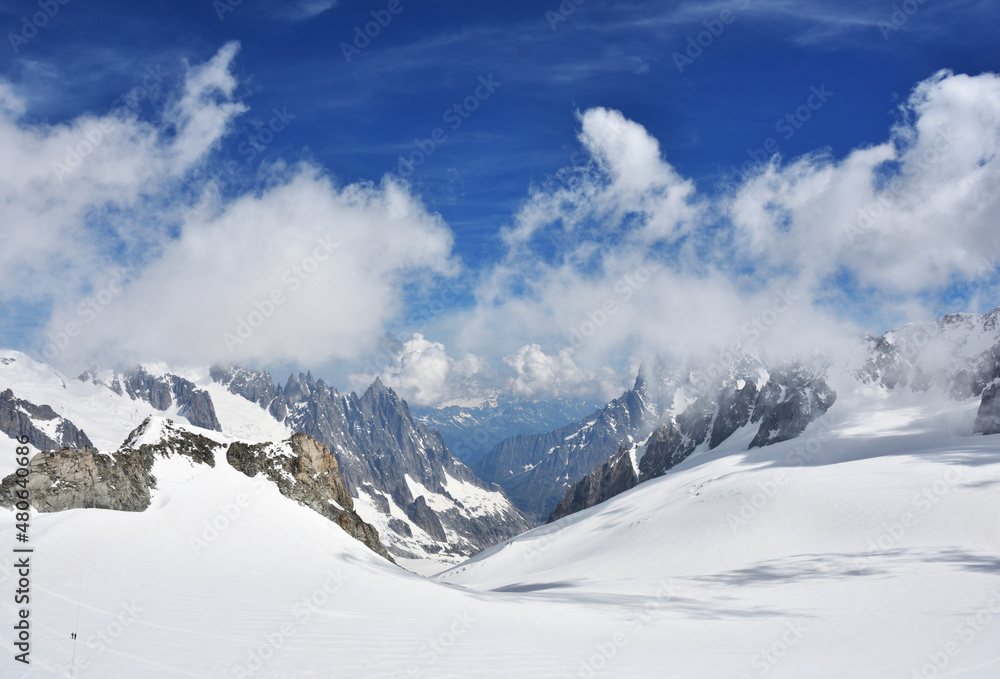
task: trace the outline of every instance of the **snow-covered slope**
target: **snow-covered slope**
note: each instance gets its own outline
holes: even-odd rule
[[[714,450],[697,452],[668,473],[594,507],[499,545],[429,582],[382,560],[326,520],[223,464],[194,466],[184,459],[161,460],[153,470],[160,482],[151,507],[143,513],[78,510],[32,517],[32,666],[14,666],[8,638],[4,636],[3,677],[69,676],[105,679],[156,677],[454,677],[682,677],[686,679],[734,677],[994,678],[1000,666],[1000,437],[970,436],[975,404],[861,387],[840,393],[837,405],[796,439],[747,451],[753,427],[744,428]],[[0,545],[13,544],[13,516],[0,510]],[[14,571],[1,558],[0,587],[11,592]],[[12,596],[0,597],[2,617],[12,620]]]
[[[148,416],[169,417],[179,420],[186,419],[181,412],[182,407],[175,400],[164,410],[157,409],[147,401],[117,392],[110,386],[117,375],[111,371],[100,371],[89,375],[90,379],[82,380],[67,376],[49,365],[37,362],[25,354],[12,350],[0,350],[0,387],[11,389],[15,396],[37,404],[50,406],[60,415],[82,428],[99,450],[115,450],[130,432]],[[271,418],[260,418],[259,409],[211,381],[206,371],[181,371],[178,376],[189,380],[210,394],[223,434],[234,439],[256,442],[285,439],[292,433],[287,427]],[[148,372],[159,375],[163,371],[147,365]]]
[[[11,436],[29,432],[37,448],[92,446],[104,452],[116,451],[126,436],[148,417],[173,419],[206,433],[219,432],[229,442],[260,443],[285,440],[294,432],[306,432],[327,446],[338,459],[350,492],[357,498],[357,513],[376,528],[394,554],[402,557],[429,558],[451,564],[528,528],[522,516],[498,488],[484,483],[449,453],[439,437],[413,420],[405,403],[378,382],[362,396],[343,395],[310,375],[291,378],[284,391],[275,387],[268,374],[232,369],[224,383],[208,368],[174,370],[162,364],[140,366],[123,372],[93,369],[74,379],[17,351],[0,351],[0,430]],[[252,389],[259,381],[277,394],[282,410],[265,408],[271,401],[257,403]],[[247,380],[236,390],[232,381],[237,376]]]
[[[276,384],[269,373],[233,366],[225,368],[217,366],[211,369],[210,378],[257,409],[258,417],[276,420],[325,444],[335,454],[360,516],[376,527],[391,552],[399,558],[429,558],[454,564],[489,546],[523,532],[529,525],[499,487],[484,482],[450,452],[438,432],[429,429],[414,418],[406,402],[377,379],[363,394],[344,394],[308,373],[290,376],[283,387]]]

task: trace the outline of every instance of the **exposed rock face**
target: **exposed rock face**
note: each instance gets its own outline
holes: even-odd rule
[[[633,388],[598,411],[578,422],[546,434],[516,436],[503,442],[490,451],[475,468],[482,478],[499,484],[522,510],[535,522],[545,521],[573,484],[609,459],[622,446],[646,439],[656,426],[660,411],[671,407],[679,375],[668,370],[658,359],[641,367]]]
[[[432,537],[440,542],[444,542],[446,538],[443,526],[437,516],[430,508],[427,504],[426,498],[422,495],[406,507],[405,511],[407,515],[415,524],[423,529]]]
[[[708,448],[715,448],[739,429],[749,422],[758,393],[756,383],[747,380],[741,389],[736,385],[724,385],[719,398],[718,413],[713,424]]]
[[[149,474],[153,461],[135,452],[107,454],[88,448],[75,449],[63,448],[62,450],[37,453],[30,461],[29,474],[26,478],[30,504],[39,512],[54,512],[77,508],[94,508],[127,511],[142,511],[150,505],[150,488],[155,486],[155,479]],[[15,500],[16,476],[10,475],[0,483],[0,506],[11,507]]]
[[[121,376],[116,371],[104,380],[96,369],[85,372],[77,378],[81,381],[102,384],[119,395],[127,394],[131,399],[145,401],[158,411],[166,411],[176,402],[179,414],[195,426],[216,431],[222,431],[221,425],[217,418],[213,403],[207,391],[200,389],[189,380],[173,375],[155,376],[150,374],[142,366],[125,371]]]
[[[778,369],[758,395],[751,419],[751,423],[761,422],[757,435],[750,444],[750,448],[759,447],[798,437],[808,424],[826,412],[836,400],[836,393],[829,387],[824,379],[799,366]]]
[[[198,388],[191,382],[185,379],[171,375],[170,380],[173,392],[179,407],[178,414],[188,420],[192,425],[216,431],[222,431],[220,422],[217,418],[213,403],[207,391]]]
[[[972,432],[990,435],[1000,433],[1000,343],[979,356],[977,361],[969,372],[970,391],[976,393],[977,388],[981,393],[981,400]]]
[[[227,452],[227,460],[231,466],[250,477],[262,474],[273,482],[282,494],[310,508],[336,523],[348,533],[385,558],[392,560],[382,544],[376,529],[362,520],[354,510],[353,500],[347,490],[336,459],[327,448],[307,435],[299,433],[281,444],[267,443],[253,445],[237,442],[230,445]]]
[[[306,433],[327,446],[336,458],[347,489],[354,500],[382,517],[364,513],[364,517],[382,527],[382,538],[391,554],[407,557],[438,553],[468,556],[528,529],[527,522],[497,486],[484,482],[449,453],[439,433],[426,428],[414,419],[406,403],[378,380],[361,395],[343,395],[309,373],[291,377],[280,391],[267,373],[238,368],[213,368],[211,377],[234,392],[258,404],[295,431]]]
[[[565,516],[598,504],[633,487],[638,484],[639,478],[632,461],[632,451],[623,445],[616,454],[590,474],[575,484],[566,494],[564,498],[547,519],[548,524]]]
[[[980,395],[993,379],[992,374],[1000,353],[1000,307],[985,315],[969,314],[954,314],[922,323],[909,324],[880,336],[867,338],[869,356],[857,375],[863,382],[880,385],[888,389],[908,388],[917,391],[925,391],[933,387],[944,389],[956,400]],[[975,347],[993,346],[984,352]]]
[[[126,371],[123,376],[123,385],[126,393],[134,400],[140,400],[148,402],[155,410],[164,411],[172,405],[172,396],[170,386],[167,380],[161,377],[155,377],[147,373],[143,368],[139,367]]]
[[[693,440],[682,435],[673,422],[667,422],[656,429],[648,441],[644,452],[639,461],[640,476],[643,481],[658,477],[685,459],[696,445]]]
[[[612,464],[623,457],[621,450],[593,473],[576,483],[550,517],[550,521],[604,501],[635,484],[661,476],[691,455],[700,446],[715,448],[739,429],[751,423],[761,423],[749,448],[771,444],[799,436],[808,424],[822,415],[835,401],[836,395],[820,374],[799,364],[775,369],[759,389],[754,379],[762,379],[763,372],[753,378],[750,366],[743,366],[693,400],[682,412],[660,424],[649,437],[638,462],[639,476],[631,485],[621,479],[622,464]]]
[[[70,449],[39,453],[31,459],[26,483],[30,505],[40,512],[54,512],[77,508],[92,508],[139,512],[149,508],[152,491],[158,487],[153,472],[156,459],[181,455],[189,458],[193,464],[215,466],[215,454],[223,445],[208,438],[176,427],[168,419],[157,431],[148,417],[126,440],[117,452],[107,454],[88,448]],[[360,519],[356,513],[335,459],[328,449],[305,434],[296,434],[286,442],[257,444],[232,443],[228,448],[227,459],[233,467],[252,477],[261,473],[276,485],[283,494],[323,515],[380,555],[391,560],[374,528]],[[11,474],[0,483],[0,506],[9,508],[15,503],[18,477]]]
[[[235,367],[227,369],[214,365],[210,370],[210,376],[213,380],[226,386],[231,392],[259,405],[279,421],[283,421],[287,414],[287,401],[281,389],[274,381],[270,373],[266,371],[254,371]]]
[[[151,422],[148,417],[129,437],[119,450],[110,454],[100,452],[88,447],[39,453],[30,462],[27,482],[32,506],[40,512],[52,512],[78,508],[95,508],[128,511],[143,511],[150,505],[150,491],[156,488],[156,479],[151,473],[156,457],[187,456],[196,464],[214,465],[214,450],[221,445],[202,436],[175,429],[168,425],[164,427],[163,438],[156,444],[135,445]],[[0,505],[10,506],[16,478],[12,475],[4,479],[0,489]]]
[[[989,435],[1000,433],[1000,384],[995,384],[982,392],[982,399],[974,426],[973,432]]]
[[[64,447],[80,448],[94,446],[87,435],[72,422],[60,416],[48,405],[37,405],[15,397],[10,388],[0,393],[0,430],[12,437],[27,436],[31,445],[42,450],[57,450]]]

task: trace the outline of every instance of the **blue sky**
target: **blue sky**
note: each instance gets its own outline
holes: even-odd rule
[[[397,291],[402,308],[382,320],[396,334],[412,331],[403,319],[441,294],[440,280],[463,280],[459,303],[466,318],[436,315],[426,337],[460,353],[482,357],[502,373],[520,348],[537,343],[549,358],[562,348],[552,333],[512,338],[508,345],[483,347],[468,328],[469,317],[489,308],[483,279],[496,280],[513,250],[502,229],[517,229],[518,211],[532,188],[546,187],[595,161],[580,138],[582,113],[597,108],[615,111],[657,141],[660,155],[706,202],[747,179],[730,171],[779,150],[784,162],[817,151],[839,161],[856,148],[885,143],[915,87],[942,69],[972,76],[1000,69],[1000,5],[995,2],[805,2],[737,0],[718,2],[422,2],[267,2],[67,2],[34,33],[23,22],[41,10],[38,2],[4,0],[0,5],[0,26],[8,36],[0,50],[0,75],[25,105],[18,125],[48,129],[121,108],[121,95],[146,84],[132,109],[138,118],[160,125],[160,142],[174,133],[160,115],[184,85],[189,66],[207,62],[234,40],[240,47],[228,66],[235,83],[229,97],[247,109],[231,118],[195,169],[173,180],[169,200],[213,176],[226,199],[264,190],[275,180],[274,164],[305,161],[342,185],[375,181],[402,168],[411,195],[442,221],[452,240],[448,265],[431,265],[433,283],[410,277]],[[948,284],[900,292],[852,282],[850,275],[837,276],[839,294],[828,306],[871,331],[905,318],[905,307],[916,299],[932,312],[963,310],[982,286],[968,265]],[[101,262],[129,267],[136,278],[185,227],[183,223],[149,226],[156,238],[117,237],[103,206],[80,226],[102,241]],[[2,338],[7,345],[40,351],[62,299],[45,290],[6,295]],[[533,255],[550,266],[561,251],[536,233]],[[783,273],[745,262],[743,271],[763,284],[779,281]],[[378,34],[345,58],[345,46],[381,16]],[[311,353],[267,356],[257,358],[282,367],[309,360]],[[641,341],[616,348],[618,372],[628,367],[627,356]],[[740,289],[761,287],[746,283],[734,265],[725,274]],[[97,279],[79,281],[81,295],[102,285]],[[584,371],[596,380],[601,368],[593,359]],[[418,160],[411,172],[399,163],[401,157]],[[322,364],[346,357],[317,355]],[[148,207],[135,219],[152,220]],[[354,351],[355,370],[364,360]]]

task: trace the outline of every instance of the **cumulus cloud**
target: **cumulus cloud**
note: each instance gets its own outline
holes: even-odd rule
[[[470,353],[457,358],[449,356],[444,344],[427,340],[421,333],[414,333],[411,338],[401,343],[388,342],[382,352],[381,371],[351,375],[351,380],[355,389],[362,389],[377,377],[411,403],[418,405],[452,405],[475,406],[496,394],[496,377],[485,360]]]
[[[514,376],[510,381],[510,391],[517,397],[529,399],[540,397],[581,396],[594,394],[599,391],[599,383],[596,376],[581,369],[573,361],[573,348],[563,348],[553,355],[547,355],[537,343],[521,347],[516,353],[504,357],[503,362],[513,371]]]
[[[171,190],[208,156],[245,106],[231,99],[235,83],[228,70],[239,49],[237,43],[229,43],[210,62],[189,68],[183,92],[166,107],[158,121],[141,120],[127,108],[119,108],[103,116],[84,115],[59,125],[28,122],[26,103],[9,83],[0,82],[0,141],[6,157],[0,171],[0,200],[4,205],[4,248],[0,249],[0,297],[40,302],[91,286],[94,274],[107,268],[116,257],[129,256],[138,248],[160,236],[161,223],[156,219],[135,220],[132,213],[153,195]]]
[[[218,214],[187,220],[178,237],[163,243],[160,256],[137,273],[120,299],[107,306],[97,324],[73,343],[70,355],[90,356],[106,346],[114,346],[119,355],[191,364],[225,361],[258,364],[276,360],[315,365],[334,359],[359,359],[384,332],[387,323],[400,311],[404,274],[423,270],[448,274],[450,267],[451,235],[438,216],[431,214],[401,186],[392,182],[338,186],[317,168],[307,165],[285,171],[282,181],[258,195],[245,195],[220,207]],[[54,321],[57,327],[64,317],[57,313]]]
[[[1000,78],[990,73],[975,77],[941,72],[919,84],[901,111],[901,118],[886,143],[854,151],[840,162],[823,155],[800,158],[787,165],[775,163],[745,183],[726,207],[744,256],[763,278],[790,268],[811,288],[830,285],[836,277],[852,276],[860,287],[873,287],[887,303],[935,292],[955,281],[980,275],[984,264],[1000,255],[1000,236],[995,227],[1000,166],[997,156],[1000,125]]]
[[[184,81],[155,119],[145,120],[127,109],[50,126],[26,123],[26,106],[9,85],[0,85],[0,140],[9,156],[0,173],[0,191],[9,230],[0,253],[0,296],[51,306],[52,315],[39,349],[45,358],[65,367],[150,360],[186,365],[225,361],[259,364],[285,361],[313,365],[336,359],[358,359],[375,343],[402,306],[403,290],[428,276],[453,275],[452,234],[445,224],[397,181],[339,185],[320,168],[309,164],[269,166],[258,191],[223,199],[208,176],[219,144],[246,107],[233,97],[238,84],[231,70],[239,45],[230,42],[206,63],[189,67]]]
[[[215,150],[245,107],[234,98],[233,43],[203,65],[194,66],[158,118],[147,121],[125,110],[55,125],[29,124],[25,104],[10,85],[0,84],[0,141],[11,159],[0,170],[0,193],[10,225],[0,256],[0,297],[52,305],[48,341],[61,361],[153,359],[185,364],[223,361],[311,365],[352,360],[355,387],[378,376],[416,404],[472,403],[502,388],[523,399],[614,394],[634,378],[636,362],[656,352],[676,361],[711,361],[727,348],[752,345],[777,354],[827,352],[872,326],[926,317],[964,293],[970,308],[996,302],[1000,240],[995,221],[1000,206],[1000,76],[938,73],[917,85],[883,141],[836,158],[824,151],[792,159],[776,157],[727,189],[706,193],[677,171],[645,128],[617,111],[598,107],[578,114],[579,142],[591,159],[534,187],[501,234],[506,252],[473,277],[471,292],[373,359],[390,329],[401,330],[427,284],[458,273],[448,226],[396,180],[340,185],[317,166],[273,164],[258,192],[223,199],[203,177]]]
[[[505,232],[509,255],[485,277],[477,292],[479,305],[467,313],[459,339],[465,346],[494,346],[502,354],[503,327],[524,329],[514,341],[534,343],[549,356],[562,356],[569,346],[574,363],[586,373],[617,361],[620,366],[655,352],[674,358],[708,357],[735,343],[751,344],[776,353],[830,351],[875,318],[889,323],[932,315],[936,303],[961,285],[996,292],[1000,239],[995,223],[1000,193],[1000,78],[992,74],[970,76],[941,71],[918,85],[901,108],[885,142],[855,150],[839,160],[822,151],[787,161],[777,156],[729,190],[716,194],[698,193],[692,182],[679,175],[644,128],[615,111],[594,108],[580,115],[580,141],[593,160],[587,167],[564,170],[547,185],[535,189]],[[528,383],[555,385],[558,380],[541,377]],[[548,363],[539,362],[538,376],[546,376]],[[995,304],[995,293],[982,296]]]

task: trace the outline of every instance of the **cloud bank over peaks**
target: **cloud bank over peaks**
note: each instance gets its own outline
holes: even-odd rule
[[[0,172],[0,194],[6,201],[11,228],[0,256],[1,294],[8,300],[36,300],[53,308],[37,350],[45,360],[70,369],[143,360],[164,361],[180,366],[223,362],[318,365],[336,359],[360,359],[384,333],[387,324],[402,310],[404,289],[430,277],[455,275],[451,230],[400,182],[390,180],[339,185],[316,165],[275,163],[263,168],[260,189],[224,199],[211,177],[220,144],[246,106],[233,99],[238,83],[232,71],[239,44],[229,42],[207,63],[189,67],[184,81],[155,120],[140,120],[133,111],[114,111],[102,117],[86,116],[55,127],[24,124],[25,106],[8,85],[0,86],[0,138],[12,156]],[[53,164],[64,160],[68,147],[78,152],[67,173],[53,172]]]
[[[919,83],[899,110],[885,142],[856,149],[840,160],[823,151],[788,160],[776,156],[728,189],[701,193],[664,158],[657,142],[642,126],[617,112],[597,107],[580,114],[580,141],[593,161],[583,167],[567,168],[543,186],[535,187],[504,233],[509,255],[486,275],[458,336],[463,346],[494,347],[488,355],[511,355],[511,345],[499,346],[504,328],[525,328],[516,345],[537,345],[554,357],[571,347],[574,364],[584,372],[634,363],[636,358],[657,353],[677,362],[711,361],[728,347],[753,344],[770,355],[834,353],[867,331],[880,332],[902,322],[928,318],[942,311],[985,311],[996,306],[1000,236],[994,216],[1000,212],[1000,79],[993,73],[971,76],[942,71]]]
[[[1000,79],[996,74],[966,75],[940,71],[915,86],[881,143],[859,148],[838,159],[823,151],[788,160],[777,156],[722,190],[704,191],[676,169],[643,125],[608,107],[578,112],[579,142],[589,159],[536,185],[500,232],[503,250],[479,271],[464,270],[453,254],[453,232],[406,184],[392,178],[342,185],[314,163],[264,165],[255,191],[226,196],[210,178],[222,144],[246,106],[235,98],[239,83],[232,73],[239,44],[228,43],[206,63],[187,67],[185,80],[151,119],[125,108],[52,125],[31,122],[25,101],[11,84],[0,83],[0,140],[10,157],[0,170],[0,196],[5,202],[4,248],[0,250],[0,301],[52,310],[36,348],[45,360],[68,369],[153,359],[179,366],[218,363],[307,366],[360,389],[377,376],[418,405],[477,402],[501,389],[517,398],[615,396],[632,382],[639,361],[655,353],[676,364],[711,364],[744,347],[774,355],[834,353],[854,338],[947,311],[984,311],[997,305],[1000,252]],[[404,321],[434,296],[435,286],[459,276],[473,284],[419,326]],[[390,329],[404,335],[386,343]]]

